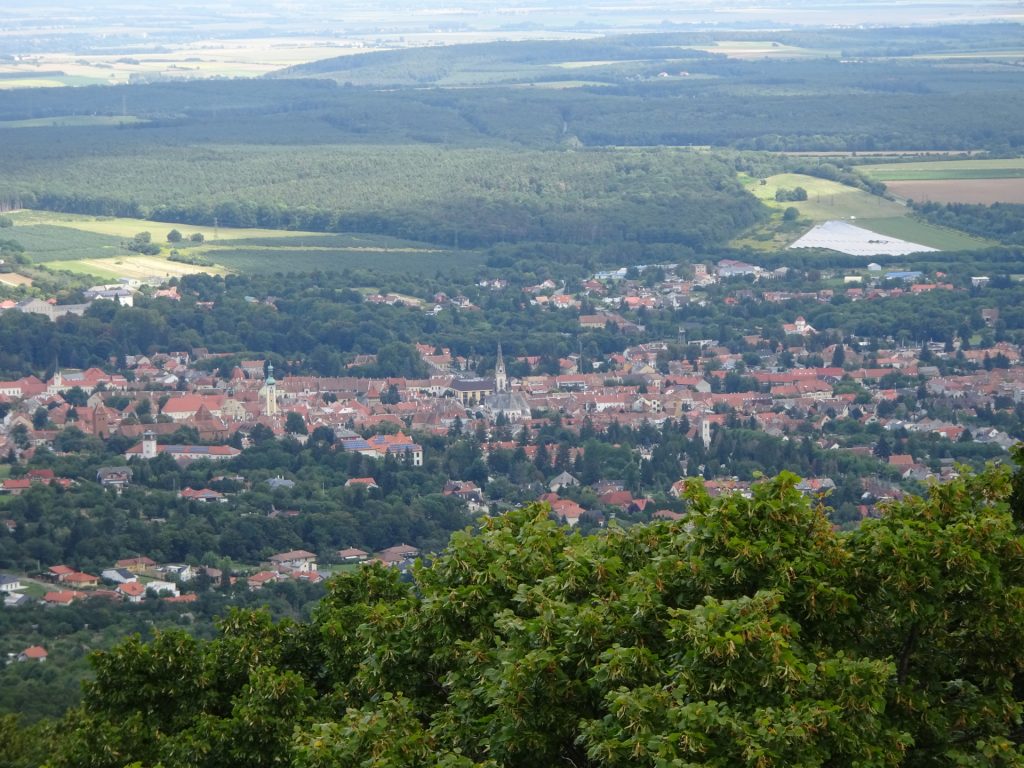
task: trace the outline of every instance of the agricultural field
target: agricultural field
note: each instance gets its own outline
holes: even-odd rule
[[[200,266],[171,261],[161,256],[150,256],[134,255],[120,258],[84,259],[48,262],[46,266],[51,269],[67,271],[77,274],[86,274],[105,280],[116,280],[120,278],[131,278],[143,280],[150,278],[168,278],[200,273],[215,274],[224,274],[227,270],[218,266]]]
[[[698,50],[717,54],[721,54],[734,59],[764,59],[768,58],[781,59],[838,57],[842,52],[835,49],[819,49],[799,47],[769,40],[761,41],[739,40],[718,40],[712,44],[704,46],[686,46],[691,50]]]
[[[80,230],[71,227],[51,224],[25,224],[15,214],[15,226],[4,230],[4,237],[12,239],[21,244],[30,260],[35,263],[43,263],[73,259],[88,259],[118,257],[131,253],[122,245],[123,238],[115,236]]]
[[[352,233],[331,234],[277,230],[195,226],[127,218],[99,217],[37,211],[21,211],[11,214],[16,224],[7,235],[25,246],[28,258],[49,268],[93,276],[99,279],[170,277],[196,273],[223,274],[228,272],[269,273],[284,271],[338,271],[372,266],[375,270],[429,274],[441,270],[469,268],[482,262],[476,252],[445,249],[414,241],[389,236]],[[153,242],[162,246],[162,254],[150,256],[133,254],[121,245],[140,232],[150,232]],[[183,243],[173,246],[165,240],[170,229],[178,229],[186,238],[197,231],[206,239],[200,246]],[[166,259],[172,247],[189,256],[199,256],[213,264],[209,266],[188,264]]]
[[[762,250],[787,247],[808,231],[811,225],[833,220],[844,220],[883,235],[943,250],[960,250],[993,246],[995,242],[977,238],[955,230],[926,223],[913,218],[910,210],[904,205],[840,183],[799,174],[781,174],[766,178],[764,185],[757,179],[740,176],[744,186],[766,205],[776,212],[770,222],[734,241],[734,245],[751,247]],[[774,200],[778,189],[792,190],[798,187],[805,189],[809,197],[806,201],[781,202]],[[782,211],[792,206],[799,211],[798,221],[784,222],[781,217]]]
[[[860,166],[860,172],[868,178],[885,183],[889,192],[900,198],[917,202],[962,203],[990,205],[994,203],[1024,203],[1024,158],[1012,159],[979,159],[926,161]]]

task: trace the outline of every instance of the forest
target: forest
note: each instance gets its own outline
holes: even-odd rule
[[[719,245],[761,219],[765,212],[731,180],[736,156],[686,153],[672,146],[772,151],[981,150],[1007,154],[1024,145],[1024,70],[972,58],[961,61],[883,56],[740,60],[687,47],[712,41],[668,34],[585,41],[506,43],[383,53],[320,62],[267,78],[12,91],[0,103],[0,128],[7,151],[0,158],[0,208],[22,207],[228,226],[258,226],[333,232],[360,231],[468,248],[515,242],[578,244],[656,242],[699,248]],[[899,31],[907,51],[953,53],[977,40],[981,32],[960,27],[932,37]],[[2,127],[3,122],[68,115],[132,116],[126,125]],[[489,56],[512,69],[511,81],[444,84],[444,73],[474,70]],[[417,74],[413,82],[352,84],[324,78],[364,72],[386,80],[389,72]],[[990,29],[996,50],[1005,47],[1014,25]],[[545,88],[545,78],[585,77],[573,87]],[[607,65],[565,70],[559,62],[609,61]],[[851,34],[853,49],[868,45],[864,35]],[[836,44],[809,36],[806,44]]]
[[[265,611],[235,610],[219,623],[216,638],[203,639],[174,628],[135,636],[91,658],[96,679],[86,684],[84,701],[56,728],[43,724],[26,732],[7,719],[9,766],[35,765],[44,753],[54,767],[119,768],[126,764],[187,766],[448,766],[455,768],[552,765],[907,766],[1022,765],[1019,751],[1024,639],[1021,476],[991,467],[932,488],[927,497],[909,497],[851,533],[836,533],[786,472],[756,486],[752,497],[709,498],[698,485],[688,489],[691,512],[685,523],[658,523],[583,537],[553,523],[535,506],[487,522],[478,530],[459,533],[436,559],[418,564],[409,583],[387,568],[367,567],[333,581],[310,619],[273,621]]]

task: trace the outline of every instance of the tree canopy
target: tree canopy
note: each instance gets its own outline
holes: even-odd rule
[[[536,504],[456,534],[445,552],[412,568],[411,579],[376,564],[334,579],[310,622],[272,621],[266,613],[238,610],[221,621],[219,637],[202,642],[179,630],[163,631],[146,643],[138,635],[93,658],[96,679],[87,685],[83,706],[69,714],[54,747],[52,765],[103,768],[137,762],[144,766],[610,766],[949,766],[1024,765],[1019,746],[1024,635],[1024,542],[1009,468],[992,468],[933,487],[926,498],[910,497],[849,533],[836,533],[789,472],[756,485],[751,496],[709,497],[698,483],[689,487],[687,518],[583,536],[550,520],[548,508]]]

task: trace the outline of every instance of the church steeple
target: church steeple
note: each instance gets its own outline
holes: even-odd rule
[[[495,369],[495,393],[503,393],[508,391],[508,384],[506,371],[500,341],[497,348],[497,357]]]
[[[264,389],[265,399],[265,412],[267,416],[277,416],[277,404],[276,381],[273,375],[273,367],[272,363],[268,363],[266,380]]]

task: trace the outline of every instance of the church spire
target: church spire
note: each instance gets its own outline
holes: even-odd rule
[[[495,392],[500,393],[507,392],[508,384],[506,371],[500,341],[497,347],[497,357],[495,369]]]

